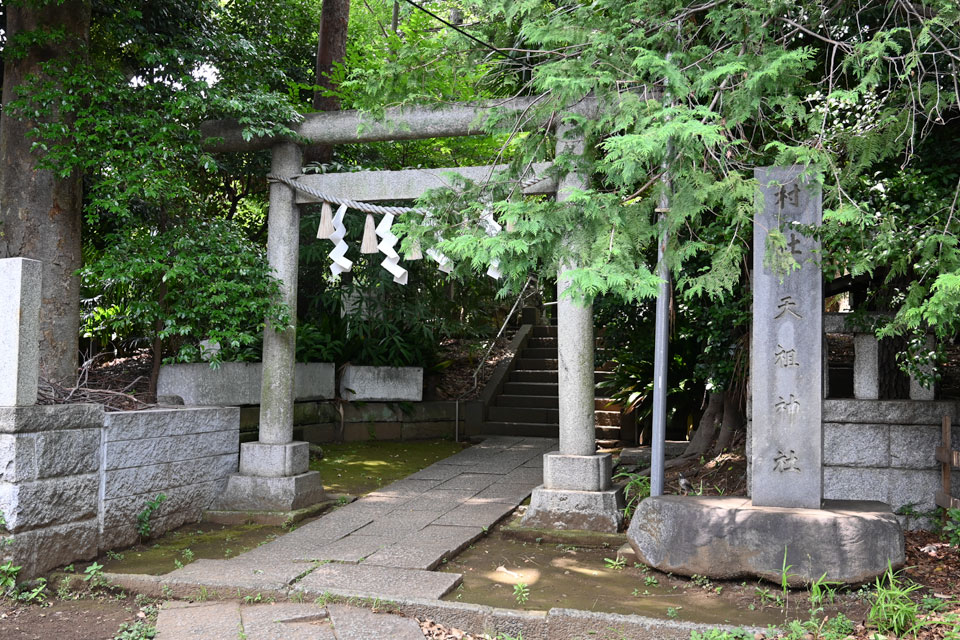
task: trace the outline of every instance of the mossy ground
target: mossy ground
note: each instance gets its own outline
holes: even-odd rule
[[[320,460],[311,460],[310,468],[320,472],[326,491],[334,493],[344,493],[354,496],[359,496],[403,478],[463,449],[465,445],[451,440],[429,440],[425,441],[368,441],[352,443],[323,444],[324,457]]]

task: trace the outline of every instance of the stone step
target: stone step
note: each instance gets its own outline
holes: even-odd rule
[[[595,410],[595,415],[596,425],[601,426],[617,427],[619,430],[621,413],[618,411]]]
[[[558,370],[558,360],[555,358],[543,359],[545,358],[527,358],[519,357],[516,362],[516,369],[529,370],[556,371]]]
[[[559,409],[555,407],[551,408],[541,407],[519,406],[491,406],[488,411],[488,420],[495,422],[508,422],[539,423],[557,425],[559,418]]]
[[[558,382],[558,371],[515,369],[510,375],[509,381],[514,382]],[[610,377],[610,372],[598,371],[595,374],[595,381],[599,382]]]
[[[558,397],[558,383],[518,382],[506,382],[503,387],[503,393],[506,395],[518,395],[549,396]]]
[[[554,409],[558,409],[559,403],[558,396],[516,395],[505,394],[495,397],[495,406],[504,407],[530,407]]]
[[[487,435],[501,435],[535,437],[557,437],[559,434],[559,427],[555,424],[512,422],[487,421],[483,423],[482,432]]]
[[[526,346],[528,348],[548,348],[556,350],[558,345],[558,337],[537,337],[535,336],[528,339]]]
[[[620,435],[620,426],[602,426],[598,425],[595,429],[597,440],[617,440]]]
[[[520,354],[521,358],[557,359],[557,348],[535,348],[525,347]]]
[[[556,326],[548,325],[537,325],[533,327],[532,337],[557,337],[558,333],[557,332],[558,330]]]

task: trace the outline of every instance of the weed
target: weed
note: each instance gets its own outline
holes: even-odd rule
[[[708,590],[713,589],[713,585],[710,579],[703,575],[695,574],[691,576],[691,581],[696,585],[703,589]]]
[[[83,580],[89,584],[92,589],[108,586],[108,582],[105,578],[103,572],[103,565],[96,562],[94,562],[86,568],[84,572]]]
[[[638,588],[635,588],[634,590],[633,588],[632,595],[635,597],[640,597],[641,594]]]
[[[195,598],[195,601],[199,602],[203,602],[207,600],[209,596],[206,586],[200,585],[199,589]]]
[[[336,502],[337,506],[342,506],[348,504],[350,501],[350,497],[345,495],[343,495],[338,498]]]
[[[133,623],[123,623],[112,640],[149,640],[155,638],[156,634],[156,629],[154,625],[143,620],[139,620]]]
[[[295,603],[302,604],[304,601],[304,595],[305,595],[303,591],[296,591],[290,595],[290,601]]]
[[[174,560],[174,564],[177,570],[178,569],[182,569],[184,565],[183,564],[179,559],[175,558]]]
[[[0,597],[10,597],[16,595],[17,582],[16,584],[17,577],[22,567],[13,565],[11,560],[0,566]]]
[[[666,614],[669,618],[674,619],[678,617],[679,610],[683,607],[668,607]]]
[[[34,584],[33,588],[27,588],[18,590],[16,597],[18,601],[30,604],[41,604],[45,602],[47,598],[46,589],[46,578],[39,578]]]
[[[106,555],[108,559],[113,560],[120,561],[124,559],[124,555],[120,553],[116,552],[112,550],[107,550]]]
[[[644,580],[644,584],[647,586],[657,586],[659,583],[657,578],[653,576],[646,576]]]
[[[794,576],[788,572],[793,566],[787,564],[787,548],[785,545],[782,563],[781,576],[781,586],[783,601],[787,602],[789,591],[789,579]]]
[[[137,531],[142,539],[149,538],[151,531],[150,519],[153,514],[168,497],[163,493],[159,493],[154,499],[147,502],[144,509],[137,515]]]
[[[953,546],[960,548],[960,508],[951,508],[946,510],[946,515],[941,529],[941,533],[944,540]]]
[[[604,557],[604,561],[606,568],[619,571],[625,568],[626,564],[626,559],[619,557],[615,558],[617,559],[605,558]]]
[[[70,564],[63,568],[63,572],[67,572],[71,573],[75,572],[75,569],[74,564]]]
[[[528,586],[525,583],[521,582],[514,585],[513,591],[517,604],[522,606],[524,604],[528,601],[530,593]]]
[[[918,605],[910,597],[910,595],[922,586],[917,584],[903,585],[889,563],[888,568],[884,575],[876,579],[875,590],[872,600],[868,620],[877,627],[880,633],[892,633],[898,636],[906,635],[917,628]]]
[[[188,563],[193,561],[195,557],[194,553],[190,548],[186,548],[182,550],[181,554],[185,561]]]
[[[833,604],[836,594],[836,588],[840,583],[825,580],[826,572],[820,578],[810,584],[810,604],[815,608],[819,608],[826,604]]]
[[[627,481],[624,487],[624,494],[625,506],[622,511],[625,518],[630,518],[634,512],[638,504],[644,499],[650,496],[650,476],[626,472],[622,472],[614,476],[614,480],[626,479]]]

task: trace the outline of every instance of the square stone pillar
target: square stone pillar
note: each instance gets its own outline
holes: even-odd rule
[[[622,495],[611,486],[611,460],[609,454],[596,455],[595,406],[594,322],[591,303],[567,295],[571,282],[567,273],[575,265],[563,264],[558,275],[558,366],[560,451],[544,455],[544,484],[534,489],[529,507],[522,523],[524,527],[559,529],[580,529],[616,532],[622,524]],[[571,153],[582,156],[586,142],[581,138],[566,138],[567,130],[562,127],[558,132],[557,154]],[[559,181],[557,197],[559,202],[567,199],[571,190],[587,188],[587,182],[583,175],[572,173]]]
[[[240,452],[239,474],[230,477],[225,493],[215,507],[219,510],[260,511],[288,511],[300,509],[321,501],[325,497],[319,472],[309,471],[309,443],[293,441],[293,421],[295,378],[295,333],[299,240],[299,212],[294,191],[282,183],[273,183],[270,188],[267,253],[268,261],[280,283],[280,294],[290,313],[291,325],[280,329],[267,325],[264,334],[259,436],[259,441],[242,444]],[[295,143],[284,142],[274,145],[271,168],[272,174],[288,177],[301,175],[302,151]]]
[[[41,296],[42,262],[23,258],[0,259],[0,290],[4,299],[0,307],[0,406],[28,406],[36,403],[39,377],[39,315]]]
[[[854,395],[855,399],[879,399],[878,341],[873,333],[855,333],[854,338],[854,362],[853,375]]]

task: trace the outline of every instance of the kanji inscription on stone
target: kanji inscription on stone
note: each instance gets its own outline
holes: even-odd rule
[[[822,465],[822,276],[819,264],[819,243],[803,234],[804,227],[820,225],[822,215],[821,188],[803,175],[803,166],[757,168],[754,173],[759,185],[758,205],[754,229],[753,316],[751,366],[752,403],[751,450],[751,496],[754,504],[760,506],[820,508],[823,494]],[[768,246],[767,237],[770,232],[780,232],[786,242],[785,252],[799,264],[799,268],[775,273],[765,266],[764,253]],[[767,265],[783,265],[783,260],[769,260]]]

